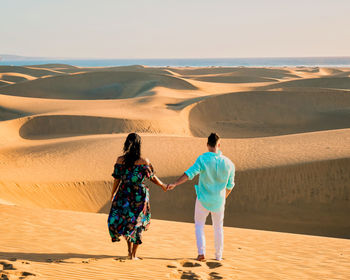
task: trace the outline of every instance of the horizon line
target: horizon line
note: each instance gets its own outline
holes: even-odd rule
[[[159,60],[170,59],[174,60],[179,59],[177,60],[193,59],[197,60],[206,59],[210,60],[215,59],[280,59],[311,58],[349,58],[350,60],[350,55],[324,56],[262,56],[240,57],[153,57],[121,58],[109,58],[103,57],[105,58],[89,57],[40,57],[20,55],[10,54],[0,54],[0,61],[5,61],[2,56],[10,56],[27,59],[48,60],[52,59],[53,60]],[[7,61],[11,61],[10,59]]]

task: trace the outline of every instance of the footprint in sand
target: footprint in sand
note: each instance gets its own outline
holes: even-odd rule
[[[198,267],[202,265],[196,262],[186,260],[182,260],[181,262],[180,260],[180,264],[184,267]]]
[[[5,274],[1,274],[0,277],[1,280],[9,280],[8,276]]]
[[[191,271],[185,271],[183,272],[182,272],[180,280],[181,279],[191,279],[193,280],[202,279],[199,275]]]
[[[82,263],[89,263],[94,261],[98,261],[97,260],[96,258],[91,258],[83,260],[82,259]]]
[[[217,268],[222,266],[223,265],[219,262],[206,262],[206,265],[211,269]]]
[[[166,266],[173,269],[169,276],[170,279],[189,279],[198,280],[203,279],[201,276],[190,270],[182,269],[181,268],[195,267],[199,267],[202,265],[201,264],[188,260],[185,259],[178,262],[174,262]]]
[[[176,266],[172,265],[167,265],[168,268],[178,268]]]
[[[222,275],[221,277],[219,273],[215,272],[211,272],[210,274],[209,272],[210,280],[223,279]]]
[[[0,261],[0,265],[2,265],[2,269],[0,270],[15,270],[15,267],[14,269],[13,264],[5,262],[6,261]]]
[[[129,260],[129,258],[125,256],[126,257],[122,256],[124,257],[118,257],[113,260],[121,262],[127,262],[125,261]]]
[[[35,274],[30,272],[24,271],[18,271],[12,264],[5,261],[0,261],[0,265],[2,266],[0,269],[0,280],[19,279],[24,279],[29,276],[36,276]]]
[[[25,272],[21,272],[21,275],[25,277],[30,276],[35,276],[35,274],[29,272],[23,271]]]
[[[220,274],[216,272],[211,272],[207,277],[207,274],[200,271],[197,273],[191,270],[186,270],[186,268],[193,267],[191,268],[199,269],[199,267],[202,267],[201,263],[194,261],[186,260],[186,259],[178,262],[167,265],[168,269],[169,268],[175,269],[170,273],[169,278],[174,279],[194,279],[192,280],[201,279],[208,279],[212,280],[223,279],[223,278]],[[223,265],[219,262],[206,262],[206,266],[207,265],[209,269],[214,269],[222,266]],[[185,268],[183,269],[180,268]]]

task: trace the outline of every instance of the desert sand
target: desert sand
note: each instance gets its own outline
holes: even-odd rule
[[[348,279],[350,274],[350,68],[253,68],[237,67],[183,68],[134,66],[101,68],[82,68],[68,65],[54,64],[22,67],[0,66],[0,259],[0,279]],[[214,255],[212,229],[207,225],[208,262],[204,263],[193,261],[196,254],[193,226],[194,194],[193,181],[166,193],[150,183],[152,215],[151,229],[146,233],[139,254],[143,260],[138,262],[125,260],[125,243],[111,244],[106,224],[112,180],[111,174],[116,157],[120,154],[125,136],[132,131],[141,133],[143,141],[143,155],[150,159],[159,177],[169,183],[182,174],[206,148],[206,136],[214,130],[222,136],[222,152],[236,164],[236,186],[227,202],[225,216],[225,245],[224,260],[220,263],[210,259]]]

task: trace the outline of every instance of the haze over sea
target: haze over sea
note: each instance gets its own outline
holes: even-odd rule
[[[261,67],[305,66],[340,67],[350,67],[350,57],[281,57],[279,58],[275,57],[273,58],[177,58],[179,59],[172,58],[168,59],[164,58],[152,59],[73,59],[54,59],[50,58],[44,59],[32,59],[0,60],[0,65],[12,65],[16,66],[27,65],[50,64],[55,63],[66,64],[84,67],[97,67],[120,66],[135,65],[156,66],[167,67],[165,66],[182,67],[190,66],[197,67],[207,67],[211,66],[222,67],[232,66]]]

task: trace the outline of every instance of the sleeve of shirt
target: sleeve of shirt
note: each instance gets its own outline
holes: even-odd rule
[[[189,180],[191,180],[197,175],[200,173],[202,168],[201,165],[200,157],[198,157],[196,161],[189,169],[184,172],[189,178]]]
[[[233,167],[230,171],[228,182],[226,187],[228,190],[232,190],[234,188],[235,184],[234,180],[235,176],[235,168]]]

